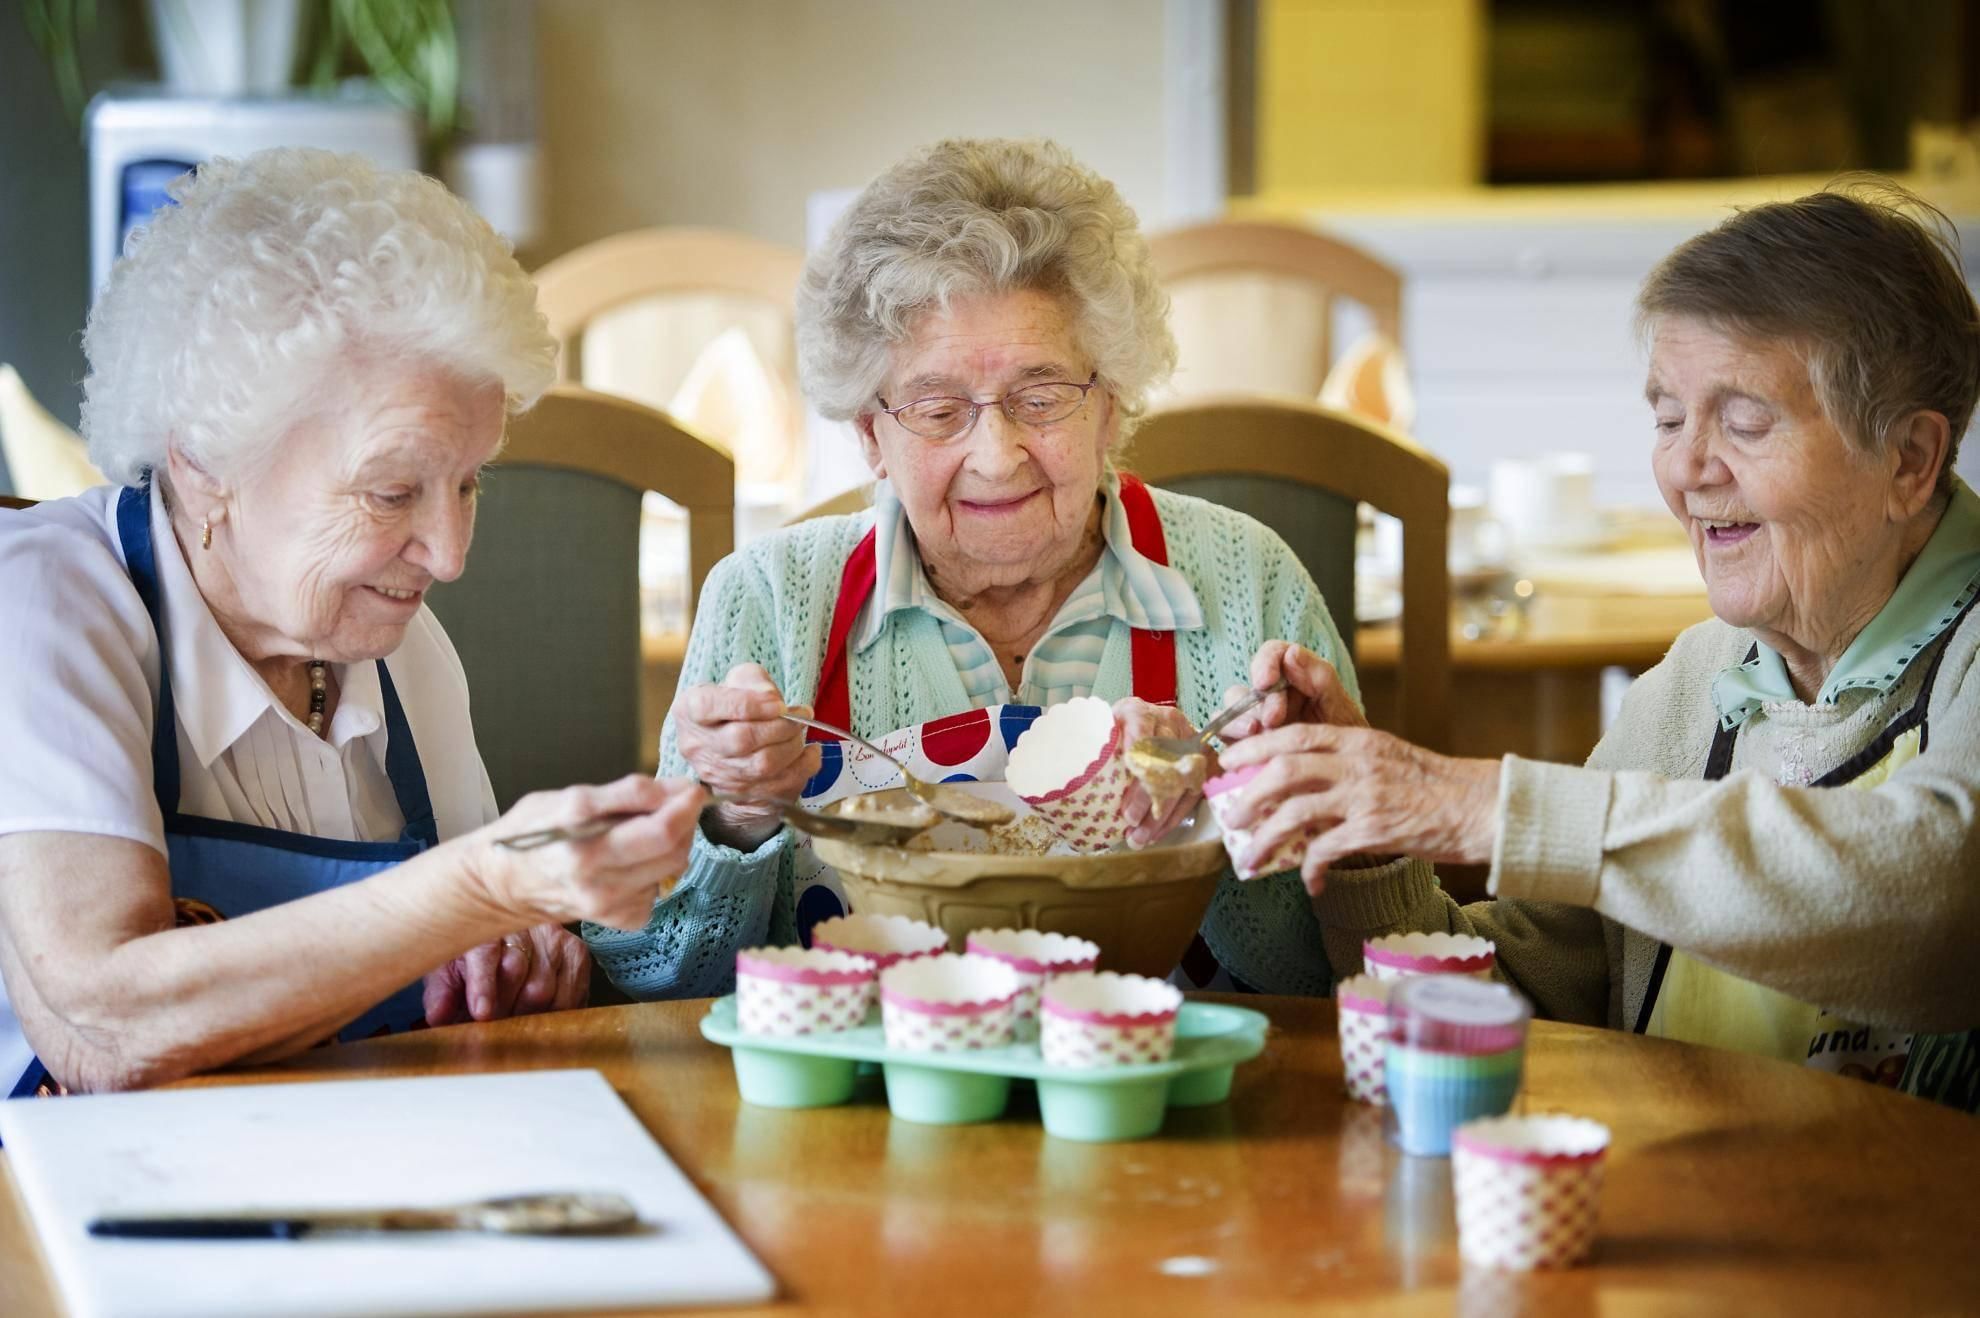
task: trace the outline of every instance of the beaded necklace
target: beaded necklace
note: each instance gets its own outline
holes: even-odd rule
[[[312,735],[321,736],[323,731],[327,701],[327,667],[324,660],[310,660],[307,665],[310,683],[310,702],[307,725]]]

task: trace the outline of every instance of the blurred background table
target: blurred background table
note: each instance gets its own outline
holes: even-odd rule
[[[698,1036],[704,1001],[617,1007],[453,1028],[310,1052],[284,1066],[199,1079],[205,1085],[580,1067],[599,1068],[654,1135],[779,1279],[785,1299],[767,1312],[940,1315],[988,1313],[1294,1313],[1331,1305],[1380,1314],[1546,1314],[1971,1312],[1980,1289],[1969,1211],[1980,1176],[1980,1123],[1945,1108],[1782,1063],[1611,1032],[1540,1022],[1532,1032],[1525,1100],[1532,1110],[1571,1110],[1614,1129],[1596,1262],[1575,1272],[1527,1277],[1462,1269],[1456,1255],[1448,1162],[1400,1158],[1383,1139],[1380,1113],[1343,1099],[1334,1007],[1330,1001],[1243,997],[1274,1022],[1264,1056],[1240,1067],[1226,1104],[1173,1112],[1157,1139],[1093,1146],[1047,1138],[1023,1096],[1000,1122],[935,1128],[890,1119],[876,1081],[848,1106],[808,1111],[764,1110],[739,1103],[728,1054]],[[57,1313],[16,1195],[0,1192],[0,1312],[19,1318]]]

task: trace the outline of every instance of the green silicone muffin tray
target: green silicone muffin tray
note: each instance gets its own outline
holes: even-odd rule
[[[1222,1102],[1230,1092],[1235,1066],[1262,1053],[1268,1019],[1256,1011],[1217,1004],[1184,1003],[1179,1012],[1174,1056],[1162,1063],[1089,1069],[1062,1068],[1045,1065],[1035,1039],[992,1049],[944,1053],[894,1051],[887,1047],[877,1007],[861,1026],[844,1032],[789,1036],[746,1035],[738,1025],[734,997],[717,999],[700,1025],[706,1039],[731,1049],[741,1098],[760,1107],[797,1108],[836,1105],[851,1098],[860,1063],[877,1063],[884,1074],[889,1107],[894,1117],[923,1124],[958,1124],[993,1120],[1004,1112],[1013,1080],[1035,1081],[1043,1126],[1056,1138],[1087,1141],[1131,1140],[1156,1134],[1169,1106],[1200,1106]]]

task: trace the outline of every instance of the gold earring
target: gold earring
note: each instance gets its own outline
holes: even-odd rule
[[[212,529],[209,518],[202,518],[201,544],[202,549],[210,550],[212,538]]]

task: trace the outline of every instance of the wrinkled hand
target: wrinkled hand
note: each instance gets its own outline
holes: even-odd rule
[[[1127,826],[1128,845],[1138,849],[1154,843],[1183,821],[1201,799],[1201,781],[1167,802],[1153,800],[1145,785],[1137,780],[1131,782],[1123,802],[1123,821]],[[1148,737],[1195,737],[1198,731],[1179,709],[1130,697],[1117,701],[1111,709],[1122,730],[1121,747],[1123,752],[1137,740]],[[1213,763],[1206,751],[1206,765]]]
[[[1318,832],[1306,848],[1300,871],[1310,893],[1320,892],[1328,866],[1350,856],[1406,854],[1433,861],[1476,864],[1489,861],[1497,836],[1498,761],[1444,757],[1377,730],[1308,722],[1259,733],[1226,750],[1220,759],[1226,773],[1250,765],[1262,766],[1233,807],[1228,821],[1236,827],[1257,826],[1249,860],[1263,860],[1284,840],[1308,829]]]
[[[795,800],[819,768],[818,748],[806,744],[804,729],[779,717],[786,709],[781,693],[766,671],[754,663],[734,667],[720,684],[695,685],[678,694],[672,713],[678,747],[700,782],[714,792]],[[751,852],[782,826],[775,806],[723,804],[714,811],[715,826],[709,840]],[[791,712],[808,715],[809,709],[792,705]]]
[[[689,781],[630,775],[607,785],[575,787],[527,795],[499,820],[460,840],[469,849],[469,867],[491,905],[518,918],[517,925],[544,922],[563,924],[581,919],[626,930],[644,927],[654,905],[686,868],[705,791]],[[571,826],[615,811],[640,814],[595,837],[518,851],[496,846],[494,839],[547,828]]]
[[[1333,665],[1302,646],[1283,640],[1267,641],[1253,658],[1250,674],[1252,690],[1261,690],[1284,678],[1288,689],[1269,697],[1225,727],[1219,736],[1227,745],[1275,728],[1306,723],[1319,723],[1365,729],[1368,723],[1360,707],[1348,693]],[[1226,693],[1225,704],[1245,695],[1246,687],[1233,687]]]
[[[580,1007],[588,1000],[591,961],[584,943],[557,924],[541,924],[475,948],[424,977],[424,1001],[427,1023],[437,1026],[468,1020],[482,1021]]]

